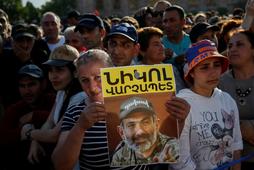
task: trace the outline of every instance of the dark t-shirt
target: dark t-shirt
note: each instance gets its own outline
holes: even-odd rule
[[[2,56],[0,58],[0,81],[1,79],[0,88],[0,98],[2,101],[5,108],[11,104],[15,103],[16,101],[20,100],[20,97],[18,89],[17,77],[17,73],[20,68],[25,65],[30,64],[34,64],[41,68],[44,72],[44,73],[47,78],[47,72],[43,66],[42,67],[42,63],[48,60],[50,52],[46,43],[44,40],[36,40],[33,48],[31,52],[31,58],[24,62],[21,62],[18,58],[14,53],[13,49],[8,48],[4,49],[3,50]],[[50,85],[49,85],[48,89],[52,91]]]
[[[18,70],[23,66],[27,64],[31,64],[33,63],[32,60],[28,60],[25,62],[21,62],[15,55],[12,49],[4,49],[3,51],[3,55],[0,59],[0,81],[1,79],[0,88],[0,97],[2,97],[2,101],[5,108],[11,104],[15,103],[16,102],[21,99],[19,93],[18,89],[17,74]]]

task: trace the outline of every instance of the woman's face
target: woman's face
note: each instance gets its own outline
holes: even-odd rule
[[[161,42],[160,36],[153,36],[149,41],[148,47],[146,51],[144,53],[144,63],[147,64],[159,64],[165,59],[164,48],[163,44]]]
[[[65,90],[69,84],[70,84],[74,77],[70,70],[67,66],[55,67],[57,66],[50,66],[48,74],[50,82],[51,82],[54,89],[58,91],[59,90]]]
[[[100,68],[104,68],[106,66],[101,62],[90,61],[89,63],[79,66],[77,70],[80,83],[83,90],[85,91],[89,98],[91,102],[97,102],[95,101],[103,102],[102,90],[101,83]]]
[[[253,57],[254,51],[251,45],[251,44],[246,36],[247,35],[245,35],[241,33],[237,33],[232,36],[228,44],[228,55],[230,63],[233,67],[245,66],[248,63],[253,62],[254,58]]]

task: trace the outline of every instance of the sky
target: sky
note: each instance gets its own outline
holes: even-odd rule
[[[39,7],[44,4],[48,1],[50,0],[22,0],[23,5],[25,5],[27,1],[30,1],[35,7]]]

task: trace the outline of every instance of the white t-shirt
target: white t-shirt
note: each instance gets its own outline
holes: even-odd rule
[[[56,48],[64,44],[65,42],[65,37],[61,35],[60,38],[60,40],[56,43],[52,44],[48,43],[47,44],[51,52]]]
[[[62,108],[65,96],[65,92],[66,91],[60,90],[58,91],[57,92],[57,93],[55,101],[56,105],[55,104],[55,109],[53,115],[53,119],[55,124],[57,124],[58,123],[61,109]],[[86,93],[85,93],[82,91],[72,96],[71,97],[68,104],[67,109],[76,105],[80,103],[83,99],[87,97]]]
[[[64,90],[61,90],[57,91],[57,92],[55,100],[55,107],[53,115],[53,119],[55,124],[57,124],[59,120],[60,112],[61,109],[63,104],[65,93],[65,91]]]
[[[195,164],[197,170],[208,170],[216,168],[221,165],[225,163],[229,162],[233,160],[233,151],[237,150],[241,150],[243,147],[242,140],[239,123],[239,115],[236,103],[229,94],[220,90],[215,88],[213,93],[211,97],[205,97],[195,93],[189,89],[184,89],[179,92],[177,96],[185,99],[191,106],[190,112],[185,121],[184,127],[180,136],[180,150],[183,162],[181,167],[188,167],[187,163],[191,165]]]

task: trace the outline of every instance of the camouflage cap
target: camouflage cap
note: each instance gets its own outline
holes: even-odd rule
[[[132,97],[130,98],[129,98],[122,103],[120,107],[120,120],[121,120],[127,117],[132,113],[141,112],[149,113],[153,115],[155,115],[156,114],[153,107],[151,102],[144,98],[138,97]]]

